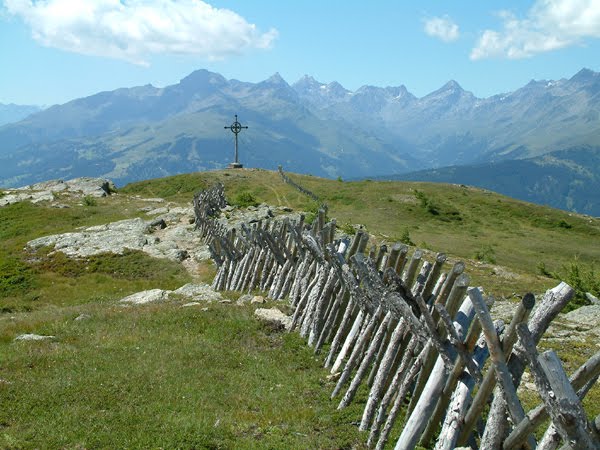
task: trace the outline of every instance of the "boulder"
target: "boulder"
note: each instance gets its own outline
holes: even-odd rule
[[[266,303],[266,301],[264,297],[262,296],[253,296],[251,300],[250,301],[251,304],[262,304]]]
[[[161,302],[167,300],[170,291],[167,291],[159,289],[153,289],[136,293],[128,296],[120,300],[121,303],[126,303],[138,305],[157,302]]]
[[[586,305],[578,308],[564,315],[564,318],[574,323],[579,327],[583,329],[596,330],[600,333],[600,305]]]
[[[174,294],[188,298],[198,301],[210,302],[215,301],[220,302],[218,301],[224,300],[220,293],[215,291],[210,285],[206,284],[199,284],[189,283],[171,292]]]
[[[241,296],[240,296],[236,303],[237,305],[241,305],[246,304],[251,302],[254,297],[253,295],[249,294],[245,294]]]
[[[277,308],[265,309],[267,308],[257,308],[254,313],[257,318],[261,320],[271,324],[277,327],[281,327],[288,331],[291,327],[292,321],[291,317],[286,315]]]

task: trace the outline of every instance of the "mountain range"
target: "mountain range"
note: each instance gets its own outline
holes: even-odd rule
[[[5,104],[0,103],[0,126],[10,123],[17,122],[21,120],[34,113],[39,112],[42,108],[32,105],[27,105]]]
[[[247,129],[240,132],[240,160],[247,166],[275,169],[280,163],[286,170],[330,177],[356,178],[400,174],[446,166],[483,165],[518,160],[532,161],[552,152],[551,161],[561,160],[568,153],[569,161],[582,160],[600,147],[600,74],[584,68],[569,79],[532,81],[518,90],[482,99],[465,90],[455,81],[450,81],[439,89],[421,98],[411,94],[405,86],[387,87],[364,86],[352,92],[336,82],[324,84],[307,75],[290,86],[278,73],[259,83],[228,80],[219,74],[203,70],[195,71],[175,85],[159,88],[149,85],[104,92],[51,107],[0,127],[0,186],[22,185],[53,178],[67,178],[79,176],[106,176],[119,184],[172,174],[223,167],[233,159],[233,134],[226,129],[236,113]],[[588,207],[564,198],[559,207],[600,215],[600,200],[592,195]],[[515,167],[525,171],[526,164],[506,163]],[[553,165],[532,163],[539,169]],[[493,178],[495,165],[486,173]]]

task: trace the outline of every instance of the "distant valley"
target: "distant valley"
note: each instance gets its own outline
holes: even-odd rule
[[[306,76],[291,85],[277,74],[259,84],[227,79],[216,73],[198,69],[175,85],[159,88],[150,85],[103,92],[23,116],[23,120],[0,126],[0,186],[17,186],[50,179],[83,176],[106,176],[120,185],[133,181],[193,171],[222,168],[233,159],[233,134],[223,128],[231,123],[235,113],[249,129],[240,134],[240,159],[246,166],[273,169],[280,164],[289,171],[343,179],[385,176],[434,169],[414,176],[482,186],[516,197],[589,214],[600,215],[600,201],[595,173],[600,145],[600,74],[584,68],[569,79],[533,81],[513,92],[480,99],[453,81],[419,99],[404,86],[386,87],[364,86],[353,92],[334,82],[326,84]],[[471,176],[473,171],[486,180],[484,184]],[[516,183],[516,174],[521,174],[526,183]]]

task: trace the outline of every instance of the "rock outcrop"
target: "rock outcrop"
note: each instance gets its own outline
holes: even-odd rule
[[[202,242],[189,220],[194,216],[191,208],[176,207],[171,209],[167,208],[165,214],[150,220],[144,220],[140,218],[129,219],[102,225],[85,228],[79,231],[54,235],[38,238],[28,242],[28,246],[33,249],[37,249],[48,246],[71,257],[85,257],[109,252],[122,255],[125,250],[138,250],[158,258],[165,258],[175,261],[181,262],[185,260],[198,261],[210,259],[210,253],[208,249]]]
[[[104,197],[109,195],[116,190],[112,181],[106,179],[82,177],[66,181],[60,180],[54,180],[35,184],[13,189],[3,189],[4,195],[0,197],[0,206],[4,206],[23,201],[30,201],[33,203],[37,203],[45,201],[55,201],[55,193],[67,193],[74,196],[81,197]]]

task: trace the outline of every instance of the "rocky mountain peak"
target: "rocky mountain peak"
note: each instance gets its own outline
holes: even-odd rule
[[[581,82],[586,82],[595,81],[600,78],[600,73],[595,72],[587,68],[583,68],[570,79],[570,81]]]
[[[223,86],[227,84],[227,80],[221,75],[204,69],[200,69],[193,72],[189,75],[182,79],[179,84],[184,87],[200,86],[207,85],[211,85],[217,87]]]
[[[276,72],[270,77],[262,83],[276,85],[289,86],[287,82],[286,82],[279,73],[280,72]]]

